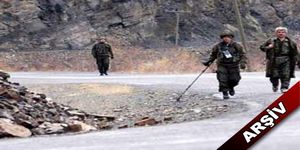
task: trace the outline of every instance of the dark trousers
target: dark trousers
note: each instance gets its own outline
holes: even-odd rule
[[[277,78],[271,77],[270,80],[272,84],[274,87],[278,87],[279,85],[279,80],[281,83],[281,89],[288,89],[290,84],[290,78]]]
[[[100,74],[104,74],[107,73],[107,72],[109,68],[109,64],[110,62],[109,57],[99,57],[101,58],[97,58],[97,63],[98,69],[100,73]]]
[[[240,73],[239,66],[230,66],[218,65],[217,74],[217,78],[219,82],[219,92],[225,92],[229,91],[235,87],[236,86],[237,86],[241,78]]]
[[[276,57],[275,62],[274,68],[272,70],[272,75],[270,79],[270,80],[274,87],[278,87],[279,85],[279,80],[281,83],[281,89],[288,89],[290,84],[290,78],[291,70],[289,58],[284,56],[285,57]]]

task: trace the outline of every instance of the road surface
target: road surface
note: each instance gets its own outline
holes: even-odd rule
[[[236,88],[237,95],[229,101],[241,101],[248,105],[249,110],[246,112],[220,116],[216,118],[205,120],[164,126],[144,127],[99,132],[77,135],[47,136],[21,139],[1,139],[0,144],[0,150],[97,150],[186,150],[205,150],[216,149],[220,146],[246,124],[261,111],[282,94],[278,93],[273,93],[269,81],[264,77],[264,73],[243,73],[240,85]],[[196,74],[190,75],[143,75],[115,74],[105,77],[98,77],[96,73],[42,73],[37,72],[33,73],[12,73],[12,80],[23,84],[42,83],[63,83],[112,83],[149,86],[155,88],[155,87],[176,89],[181,92],[197,75]],[[297,149],[300,145],[300,111],[297,111],[283,123],[279,126],[252,148],[260,150],[267,149],[277,150],[286,149]],[[191,89],[199,92],[203,94],[212,95],[217,98],[221,96],[217,93],[218,85],[215,75],[209,73],[203,75]],[[297,72],[297,78],[292,80],[293,85],[300,79],[300,72]]]

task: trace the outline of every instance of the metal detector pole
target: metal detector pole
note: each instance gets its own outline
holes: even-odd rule
[[[176,100],[177,100],[178,103],[182,97],[192,86],[199,78],[209,67],[208,65],[197,77],[185,90]]]

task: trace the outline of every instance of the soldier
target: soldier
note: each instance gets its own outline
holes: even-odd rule
[[[244,51],[242,46],[238,43],[234,41],[233,42],[234,35],[229,32],[225,32],[220,35],[220,37],[222,41],[215,45],[212,49],[209,60],[208,61],[203,63],[205,66],[209,66],[210,64],[214,62],[215,59],[217,59],[217,78],[219,82],[219,92],[223,92],[223,98],[225,99],[229,99],[229,97],[228,92],[231,96],[235,95],[235,92],[234,87],[237,86],[241,78],[240,73],[240,68],[245,70],[246,66],[246,61],[247,59]]]
[[[266,70],[266,77],[269,77],[271,82],[273,86],[272,88],[274,92],[278,92],[279,80],[281,83],[281,92],[283,93],[287,92],[290,83],[290,79],[295,77],[294,72],[295,72],[295,68],[297,61],[298,50],[297,49],[297,44],[288,37],[287,36],[288,29],[284,27],[277,27],[275,30],[276,38],[272,38],[268,40],[260,46],[260,49],[264,52],[266,52],[266,59],[267,63]],[[299,62],[298,65],[300,65]]]
[[[101,38],[97,39],[98,43],[93,46],[92,50],[92,54],[95,59],[96,59],[98,67],[99,73],[100,71],[100,76],[107,75],[108,75],[107,72],[109,68],[110,58],[112,59],[114,58],[112,50],[110,45],[106,43],[105,39],[104,38]]]

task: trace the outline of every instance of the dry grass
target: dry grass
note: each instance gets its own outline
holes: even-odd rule
[[[139,47],[125,46],[127,45],[131,45],[125,42],[119,42],[122,40],[117,40],[113,38],[108,38],[109,43],[111,43],[115,55],[115,59],[111,61],[111,71],[116,72],[139,73],[193,73],[198,72],[205,67],[200,63],[202,58],[189,50],[182,48],[178,49],[174,48],[164,49],[144,49]],[[81,51],[46,51],[24,52],[19,52],[15,53],[9,52],[2,52],[0,56],[0,69],[8,71],[97,71],[96,63],[89,50],[83,50]],[[252,70],[253,71],[264,71],[265,66],[264,62],[265,58],[265,54],[258,49],[259,45],[262,41],[258,42],[248,42],[249,48],[247,53]],[[212,66],[210,71],[214,72],[216,66]],[[297,42],[300,44],[300,37]],[[195,50],[199,52],[204,50]]]
[[[95,94],[104,96],[111,95],[125,94],[129,94],[133,92],[133,87],[128,86],[124,85],[109,85],[91,84],[80,84],[79,86],[79,90],[84,92],[87,93]]]
[[[123,47],[122,49],[118,48],[114,48],[115,59],[111,61],[111,71],[116,72],[120,72],[151,73],[171,73],[194,72],[199,70],[202,66],[199,62],[199,58],[188,52],[174,49],[166,50],[145,50],[140,48],[128,47]],[[19,52],[15,53],[9,52],[1,53],[0,58],[0,68],[4,70],[11,71],[96,71],[97,69],[95,61],[93,57],[91,56],[90,51],[37,51],[35,52]]]
[[[121,54],[125,59],[121,60],[121,62],[114,62],[113,64],[114,68],[111,69],[121,71],[127,72],[150,73],[150,72],[155,73],[169,73],[194,72],[199,70],[202,66],[199,62],[199,58],[198,58],[192,54],[187,52],[174,49],[164,50],[147,50],[147,51],[140,49],[133,49],[128,53]]]

